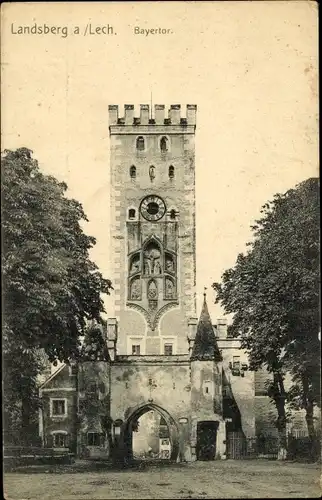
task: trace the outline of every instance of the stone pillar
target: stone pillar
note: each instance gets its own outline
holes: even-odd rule
[[[180,449],[179,454],[179,461],[190,462],[192,461],[191,445],[190,438],[190,426],[188,418],[184,418],[184,419],[179,420],[180,431],[179,440],[179,445]]]
[[[191,420],[191,433],[190,437],[191,453],[191,461],[196,461],[197,459],[196,453],[197,437],[197,424],[198,420],[196,416],[193,416]]]
[[[199,318],[190,318],[188,322],[188,333],[189,331],[187,338],[189,346],[189,355],[191,355],[192,350],[194,343],[197,329],[198,319]]]
[[[220,421],[219,424],[217,432],[216,454],[220,459],[226,459],[226,426],[225,421]]]
[[[117,322],[116,318],[108,318],[107,323],[107,346],[111,360],[114,361],[116,354],[117,332]]]
[[[217,327],[218,337],[221,339],[227,338],[227,319],[225,318],[221,318],[217,320]]]

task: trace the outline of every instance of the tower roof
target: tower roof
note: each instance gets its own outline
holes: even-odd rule
[[[206,293],[204,293],[204,298],[203,305],[199,320],[197,327],[197,331],[194,344],[192,351],[191,360],[210,360],[221,361],[222,357],[218,347],[214,331],[209,313],[207,304],[206,299]]]

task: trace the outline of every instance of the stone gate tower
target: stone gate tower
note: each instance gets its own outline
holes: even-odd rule
[[[187,105],[185,118],[181,117],[180,105],[172,105],[165,117],[165,105],[154,105],[154,118],[151,118],[149,105],[141,105],[139,118],[134,117],[134,105],[125,105],[124,117],[119,117],[118,105],[109,105],[111,192],[111,250],[114,257],[114,274],[112,278],[114,289],[114,313],[117,323],[118,336],[116,350],[118,355],[165,355],[188,354],[189,346],[187,339],[189,321],[196,316],[195,277],[195,146],[196,105]]]

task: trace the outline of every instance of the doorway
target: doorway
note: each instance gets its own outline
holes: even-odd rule
[[[153,404],[149,404],[138,408],[132,413],[125,424],[123,433],[124,451],[126,460],[167,460],[176,461],[179,453],[179,437],[177,425],[170,415],[162,408]]]
[[[197,423],[197,443],[196,450],[197,460],[203,461],[210,460],[215,460],[216,456],[216,449],[217,431],[219,426],[219,422],[215,421],[202,421]]]

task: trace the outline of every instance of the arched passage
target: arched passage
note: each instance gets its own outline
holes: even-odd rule
[[[161,417],[168,427],[171,446],[171,452],[170,461],[177,461],[179,454],[179,433],[177,424],[168,412],[163,408],[153,403],[144,403],[146,404],[140,405],[133,409],[125,422],[123,428],[123,447],[126,461],[133,459],[133,439],[132,441],[133,426],[139,419],[141,416],[150,411],[154,411],[160,414]]]

